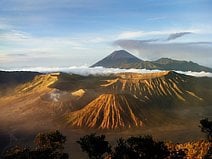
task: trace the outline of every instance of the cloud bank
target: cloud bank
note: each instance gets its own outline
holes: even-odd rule
[[[78,67],[76,66],[73,66],[69,67],[35,67],[21,68],[5,69],[1,69],[0,67],[0,70],[5,71],[32,71],[44,73],[57,72],[62,72],[76,74],[85,76],[92,75],[107,75],[117,73],[123,73],[127,72],[136,73],[146,73],[159,72],[163,72],[160,70],[155,70],[137,69],[127,69],[111,68],[97,67],[91,68],[87,66],[82,66]],[[212,77],[212,73],[201,71],[203,72],[193,72],[189,71],[185,72],[181,71],[176,71],[176,72],[187,75],[198,77]]]

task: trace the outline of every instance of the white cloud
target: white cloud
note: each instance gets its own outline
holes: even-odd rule
[[[176,72],[187,75],[198,77],[212,77],[212,73],[208,72],[204,72],[204,71],[199,72],[185,71],[187,72],[180,71],[176,71]]]
[[[127,39],[140,38],[150,36],[156,36],[167,35],[180,32],[185,32],[198,33],[202,31],[198,29],[166,29],[168,30],[163,30],[147,31],[125,31],[120,33],[117,37],[117,39]]]
[[[122,73],[126,72],[137,73],[146,73],[159,72],[163,72],[160,70],[155,70],[137,69],[125,69],[113,68],[109,68],[97,67],[91,68],[87,66],[82,66],[78,67],[76,66],[73,66],[69,67],[36,67],[20,68],[6,69],[2,69],[0,70],[7,71],[33,71],[45,73],[52,72],[63,72],[77,74],[86,76],[89,75],[107,75],[115,73]],[[194,76],[199,77],[212,77],[212,73],[201,71],[203,72],[193,72],[189,71],[185,72],[181,71],[175,71],[182,74]]]

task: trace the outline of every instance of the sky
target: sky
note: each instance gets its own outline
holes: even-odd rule
[[[136,56],[144,60],[154,60],[165,57],[181,60],[193,61],[212,68],[212,1],[210,0],[114,0],[19,0],[0,0],[0,68],[51,67],[84,66],[89,66],[108,55],[115,50],[124,49]]]

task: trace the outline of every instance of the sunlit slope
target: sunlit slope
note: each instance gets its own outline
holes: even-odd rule
[[[187,76],[170,71],[165,72],[151,73],[145,74],[125,73],[119,74],[118,73],[117,78],[111,80],[107,80],[105,84],[104,84],[100,86],[104,87],[112,92],[116,92],[129,93],[143,101],[144,101],[151,104],[160,105],[164,104],[165,105],[178,104],[179,102],[183,104],[198,103],[203,101],[203,94],[198,94],[190,88],[191,86],[190,82],[192,81],[194,77]]]
[[[158,123],[156,124],[161,124],[167,120],[176,120],[175,114],[165,114],[171,112],[171,110],[188,108],[192,109],[193,106],[202,106],[205,104],[210,104],[210,100],[204,98],[204,94],[195,90],[194,86],[199,83],[194,77],[183,75],[171,71],[152,73],[145,74],[125,73],[116,74],[108,77],[108,80],[103,80],[98,89],[94,86],[95,90],[100,94],[83,108],[76,111],[72,112],[65,116],[65,120],[68,126],[106,129],[136,127],[140,127],[144,124],[148,125]],[[211,90],[207,93],[211,94]],[[200,83],[198,87],[200,87]]]
[[[51,74],[46,74],[35,76],[35,78],[31,81],[22,85],[20,85],[20,86],[16,88],[16,92],[20,94],[25,93],[32,93],[37,91],[50,90],[49,86],[56,82],[58,80],[58,76],[61,74],[57,73],[53,73]]]
[[[207,106],[212,104],[212,78],[198,78],[184,75],[169,71],[141,74],[135,73],[123,73],[107,75],[97,75],[83,76],[72,74],[58,73],[44,74],[40,74],[36,76],[30,81],[26,83],[18,85],[9,95],[0,97],[0,118],[1,124],[12,123],[15,121],[20,124],[26,121],[25,124],[34,125],[40,125],[57,120],[64,119],[62,123],[70,127],[107,129],[138,127],[145,125],[163,124],[168,120],[176,121],[176,114],[169,113],[172,111],[186,109],[193,109],[194,106]]]
[[[37,129],[46,127],[49,128],[53,127],[53,121],[59,114],[63,113],[67,110],[63,101],[57,101],[54,96],[58,91],[49,87],[52,83],[58,80],[58,74],[48,74],[46,75],[38,75],[31,81],[24,84],[20,85],[8,95],[0,98],[0,122],[1,120],[0,126],[13,129],[19,128],[28,129]]]
[[[144,120],[145,113],[146,109],[142,109],[142,104],[139,100],[135,98],[130,95],[122,94],[102,94],[83,108],[83,109],[70,113],[66,118],[68,125],[79,127],[97,128],[104,129],[118,128],[129,127],[138,127],[142,126],[142,120]]]

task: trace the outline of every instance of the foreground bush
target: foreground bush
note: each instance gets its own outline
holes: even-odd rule
[[[123,139],[119,139],[117,142],[117,146],[116,146],[112,155],[112,159],[122,159],[126,158],[133,159],[131,158],[142,159],[163,159],[168,157],[170,153],[169,152],[167,146],[163,143],[165,142],[160,142],[154,141],[152,137],[150,136],[141,136],[137,137],[131,137],[125,140]]]
[[[45,133],[40,133],[36,136],[34,141],[35,143],[35,148],[24,148],[19,146],[15,146],[10,148],[4,152],[3,157],[5,159],[67,159],[69,158],[68,154],[63,152],[64,148],[64,145],[66,141],[66,137],[61,134],[58,130],[54,131]]]
[[[201,126],[200,124],[201,131],[205,133],[207,137],[208,140],[211,141],[212,141],[212,121],[210,121],[206,118],[201,120],[200,121]]]
[[[86,152],[88,155],[90,159],[102,159],[108,154],[111,152],[111,148],[108,142],[109,141],[105,141],[105,136],[103,135],[98,136],[95,134],[89,134],[91,135],[87,135],[81,138],[80,139],[80,140],[76,142],[79,143],[81,147],[82,151]]]
[[[90,134],[92,135],[87,135],[81,138],[80,139],[77,143],[80,144],[82,150],[87,153],[90,159],[143,159],[182,159],[186,156],[183,150],[169,149],[167,145],[163,142],[159,141],[155,141],[151,136],[147,136],[131,137],[127,139],[123,139],[123,138],[118,139],[116,144],[112,150],[111,147],[108,142],[109,141],[105,141],[105,137],[106,136],[102,135],[99,136],[95,134]]]

